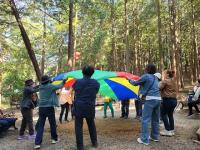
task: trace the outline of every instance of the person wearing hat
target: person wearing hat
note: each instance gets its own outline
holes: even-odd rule
[[[73,114],[74,112],[75,118],[75,128],[76,140],[77,148],[78,150],[82,150],[84,149],[83,142],[83,119],[85,118],[87,123],[90,135],[90,137],[92,144],[93,147],[98,147],[97,138],[96,128],[94,120],[95,116],[95,112],[96,94],[98,93],[100,86],[98,82],[94,79],[91,79],[91,75],[92,76],[94,72],[94,68],[91,66],[85,65],[82,70],[83,76],[83,78],[81,79],[76,80],[72,87],[75,92],[74,107]]]
[[[192,100],[188,102],[189,112],[188,116],[191,116],[193,114],[192,110],[192,106],[193,107],[196,109],[197,113],[200,113],[200,111],[197,105],[198,104],[200,103],[200,78],[196,83],[196,85],[193,89],[192,94],[193,92],[193,95],[191,99]]]
[[[37,85],[36,87],[35,84],[32,79],[29,79],[25,81],[25,86],[23,92],[23,97],[20,103],[20,105],[22,116],[22,121],[20,129],[19,134],[18,140],[22,140],[28,138],[24,134],[26,127],[27,125],[29,129],[29,139],[35,138],[34,130],[33,125],[33,114],[34,104],[32,100],[32,96],[34,92],[35,93],[39,90]]]
[[[38,103],[39,111],[39,116],[38,123],[37,132],[35,140],[35,149],[40,149],[40,146],[42,142],[43,135],[46,118],[48,118],[50,126],[51,136],[51,142],[52,144],[56,144],[58,140],[57,129],[56,130],[57,125],[56,124],[55,113],[54,106],[59,107],[59,104],[56,92],[56,90],[61,89],[64,85],[67,79],[64,79],[62,83],[58,85],[53,85],[49,76],[45,75],[41,77],[41,84],[39,88],[39,96],[40,98]]]

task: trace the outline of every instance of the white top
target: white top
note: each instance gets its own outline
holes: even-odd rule
[[[64,88],[63,88],[60,93],[60,100],[59,98],[60,102],[61,106],[62,105],[66,103],[72,104],[71,94],[69,90],[67,90]]]
[[[195,94],[193,98],[193,100],[198,100],[198,99],[200,95],[200,87],[196,86],[195,86],[193,90],[194,90]]]

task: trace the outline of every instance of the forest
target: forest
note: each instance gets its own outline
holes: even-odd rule
[[[200,66],[200,43],[198,42],[200,38],[200,0],[41,0],[0,0],[0,100],[11,98],[19,97],[23,88],[24,80],[31,78],[38,80],[44,73],[54,77],[59,73],[80,69],[86,64],[91,64],[97,69],[101,70],[118,71],[126,71],[136,75],[140,75],[144,73],[145,65],[151,63],[156,64],[159,73],[168,67],[176,72],[177,85],[183,89],[186,83],[192,84],[199,78]]]

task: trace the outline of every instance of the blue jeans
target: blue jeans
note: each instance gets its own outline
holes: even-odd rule
[[[57,128],[56,124],[55,115],[54,107],[40,107],[39,110],[39,116],[37,129],[37,133],[35,141],[35,145],[40,145],[42,142],[43,135],[44,129],[46,118],[48,118],[50,126],[51,134],[51,139],[56,140],[57,140],[57,133],[56,126]]]
[[[169,131],[172,130],[174,130],[174,122],[173,113],[175,108],[177,104],[177,99],[175,98],[167,98],[163,97],[163,98],[162,113],[161,111],[163,121],[164,123],[165,129]]]
[[[151,121],[151,138],[158,140],[159,134],[159,125],[160,109],[160,101],[158,100],[146,100],[144,106],[144,108],[142,114],[142,126],[141,133],[140,137],[143,142],[148,143],[149,143],[149,124]]]

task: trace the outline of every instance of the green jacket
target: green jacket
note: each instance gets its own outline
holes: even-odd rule
[[[58,99],[56,92],[56,90],[57,90],[63,87],[64,85],[63,81],[62,83],[58,85],[54,85],[50,83],[45,84],[40,86],[39,90],[39,94],[40,96],[38,106],[41,107],[52,107],[57,106],[58,108],[59,104]]]

